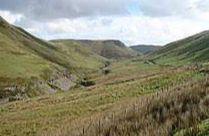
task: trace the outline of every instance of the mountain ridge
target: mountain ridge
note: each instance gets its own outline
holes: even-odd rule
[[[118,40],[83,40],[65,39],[56,40],[51,40],[51,42],[56,43],[63,43],[72,44],[72,43],[81,45],[89,49],[98,55],[99,55],[105,58],[110,59],[120,59],[129,58],[133,57],[137,55],[137,53],[130,48],[128,48],[125,44]]]

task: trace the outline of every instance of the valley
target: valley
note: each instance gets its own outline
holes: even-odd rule
[[[0,111],[0,135],[5,136],[15,135],[16,136],[115,136],[149,136],[162,135],[166,136],[175,135],[179,136],[196,135],[207,135],[209,127],[208,123],[209,113],[209,79],[208,32],[204,32],[176,42],[174,42],[144,54],[127,47],[121,42],[117,40],[83,40],[61,39],[49,41],[40,39],[30,34],[21,28],[11,25],[2,18],[0,20]]]

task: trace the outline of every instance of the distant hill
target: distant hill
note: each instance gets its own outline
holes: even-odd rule
[[[107,59],[117,59],[130,58],[137,55],[137,52],[136,52],[130,48],[126,47],[121,41],[117,40],[53,40],[52,42],[57,44],[70,45],[79,45],[83,47],[83,48],[87,48],[98,55],[99,55]]]
[[[168,63],[172,63],[174,62],[179,63],[180,61],[183,62],[205,62],[209,60],[209,31],[206,31],[202,32],[184,39],[177,41],[171,43],[166,45],[160,49],[152,53],[151,52],[150,58],[152,58],[154,60],[163,62]]]
[[[136,45],[129,47],[136,51],[140,53],[147,54],[157,50],[161,48],[161,46],[151,45]]]

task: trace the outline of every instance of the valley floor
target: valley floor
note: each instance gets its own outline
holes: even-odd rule
[[[83,135],[92,136],[100,135],[105,136],[148,135],[152,136],[157,135],[173,135],[182,129],[193,127],[208,118],[209,96],[209,80],[206,70],[208,66],[199,66],[195,65],[181,66],[167,66],[150,63],[139,58],[137,59],[125,60],[117,62],[113,62],[109,67],[110,73],[105,75],[101,72],[90,73],[88,78],[96,81],[96,85],[88,87],[77,87],[68,92],[59,93],[31,99],[4,104],[0,106],[0,135],[15,135],[19,136],[30,135],[53,135],[68,136]]]

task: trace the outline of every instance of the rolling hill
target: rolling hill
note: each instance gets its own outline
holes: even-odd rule
[[[136,52],[130,48],[126,47],[121,41],[117,40],[54,40],[51,42],[67,45],[71,45],[73,44],[82,45],[82,47],[88,48],[88,49],[97,54],[105,58],[110,59],[120,59],[129,58],[133,57],[137,55],[137,52]]]
[[[0,16],[0,97],[3,98],[13,96],[24,96],[22,95],[30,96],[39,95],[45,93],[53,93],[59,90],[64,90],[66,91],[77,83],[86,73],[99,70],[104,67],[108,59],[118,59],[129,58],[135,56],[136,52],[129,48],[125,46],[122,42],[115,40],[100,41],[80,40],[62,40],[46,41],[38,38],[32,35],[21,28],[10,24]]]
[[[152,58],[154,60],[163,62],[167,63],[180,62],[189,62],[187,63],[194,62],[205,62],[209,60],[209,31],[205,31],[203,32],[202,32],[184,39],[170,43],[163,47],[159,50],[155,51],[156,52],[151,53],[150,58]]]
[[[136,51],[140,53],[147,54],[157,50],[160,49],[160,46],[152,45],[136,45],[129,47]]]
[[[30,34],[21,28],[14,26],[10,24],[2,18],[0,18],[0,97],[14,96],[26,94],[29,96],[36,95],[40,93],[51,93],[57,90],[68,90],[73,83],[71,82],[76,82],[75,77],[84,72],[98,69],[104,65],[105,60],[106,59],[98,55],[85,48],[78,46],[73,46],[65,50],[63,46],[56,45],[38,38]],[[40,90],[41,92],[37,91]]]

